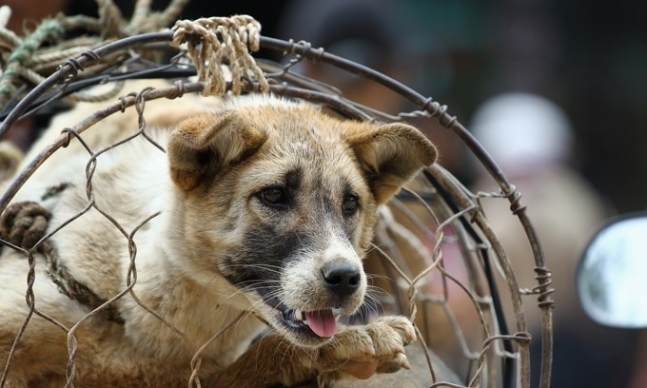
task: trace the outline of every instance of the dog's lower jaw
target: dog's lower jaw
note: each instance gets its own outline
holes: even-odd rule
[[[308,310],[292,309],[279,299],[267,297],[268,293],[259,290],[260,296],[250,296],[252,303],[256,307],[254,313],[261,320],[274,329],[289,341],[297,346],[314,349],[329,341],[338,331],[338,322],[341,315],[349,315],[357,310],[354,305],[346,306],[342,308],[332,308],[324,304]]]
[[[276,312],[276,316],[268,320],[263,317],[258,317],[283,337],[285,341],[291,343],[295,346],[307,349],[317,349],[322,345],[330,341],[333,335],[322,336],[314,332],[307,323],[280,317],[283,313],[277,310]],[[335,318],[334,324],[336,327],[337,323]],[[337,328],[332,329],[336,332]]]

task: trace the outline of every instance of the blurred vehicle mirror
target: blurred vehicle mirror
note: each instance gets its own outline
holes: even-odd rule
[[[647,243],[647,213],[639,213],[614,219],[602,227],[589,243],[582,256],[576,275],[577,292],[583,309],[593,321],[606,326],[622,328],[647,328]]]

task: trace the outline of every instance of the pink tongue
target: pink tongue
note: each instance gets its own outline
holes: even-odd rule
[[[320,311],[307,312],[305,313],[306,323],[315,334],[321,337],[332,337],[336,332],[336,322],[331,310],[318,310]]]

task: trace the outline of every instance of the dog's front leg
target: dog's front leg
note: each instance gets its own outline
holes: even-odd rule
[[[239,388],[264,388],[284,385],[288,386],[309,381],[315,381],[316,377],[315,363],[319,356],[319,349],[314,349],[298,347],[279,335],[271,334],[260,339],[232,364],[216,376],[215,380],[205,385],[212,388],[234,387]]]
[[[218,376],[213,387],[235,387],[239,388],[264,387],[273,387],[278,385],[291,386],[316,381],[320,387],[344,378],[351,377],[366,379],[376,373],[392,373],[404,368],[408,369],[409,365],[404,352],[404,346],[415,340],[416,334],[411,322],[403,317],[388,316],[379,318],[369,325],[343,327],[330,341],[318,348],[303,348],[290,343],[284,338],[278,335],[270,335],[263,338],[256,343],[234,363]]]

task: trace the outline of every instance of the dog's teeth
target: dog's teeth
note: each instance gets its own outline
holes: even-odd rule
[[[332,310],[333,316],[337,319],[341,316],[342,310],[341,308],[333,308]]]
[[[296,320],[300,321],[304,321],[305,319],[304,312],[298,309],[294,311],[294,316]]]

